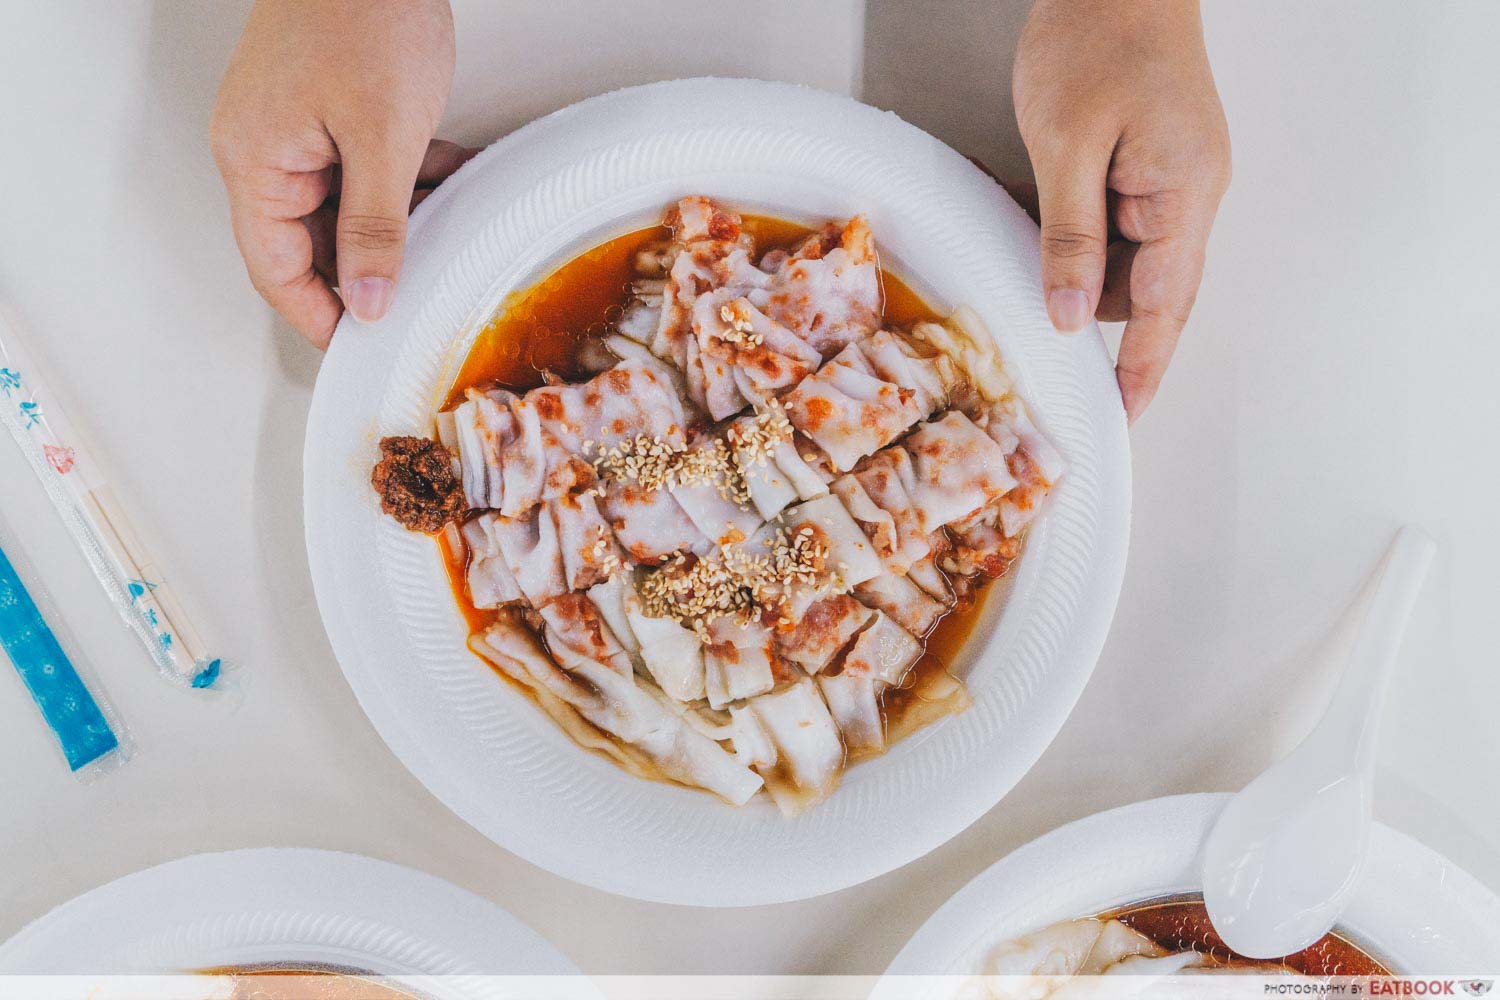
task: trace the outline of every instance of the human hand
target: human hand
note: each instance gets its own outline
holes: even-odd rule
[[[1095,315],[1104,320],[1128,319],[1117,362],[1117,376],[1129,420],[1137,419],[1155,394],[1192,307],[1202,275],[1206,242],[1230,173],[1229,134],[1205,51],[1197,0],[1161,0],[1124,4],[1108,0],[1037,0],[1019,42],[1012,81],[1017,121],[1036,174],[1042,243],[1042,278],[1050,319],[1059,331],[1077,332]]]
[[[417,187],[432,188],[473,154],[450,143],[431,141],[448,99],[455,57],[451,12],[445,0],[257,0],[222,82],[211,122],[211,145],[228,193],[235,236],[253,285],[271,306],[317,347],[325,348],[345,306],[358,321],[375,321],[389,309],[402,263],[408,211],[421,197]]]

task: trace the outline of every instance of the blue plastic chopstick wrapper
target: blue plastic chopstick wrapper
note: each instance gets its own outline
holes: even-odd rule
[[[62,749],[70,768],[76,772],[120,750],[120,741],[100,705],[79,674],[23,582],[9,556],[0,549],[0,646],[4,649]]]

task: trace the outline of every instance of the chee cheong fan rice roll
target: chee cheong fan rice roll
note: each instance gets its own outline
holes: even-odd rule
[[[636,241],[626,300],[580,342],[574,372],[541,371],[541,385],[468,383],[436,420],[436,440],[391,437],[373,479],[385,510],[414,531],[441,527],[475,626],[470,645],[580,744],[610,757],[633,774],[699,788],[741,806],[763,791],[785,814],[797,814],[831,795],[850,762],[882,751],[915,728],[968,706],[960,681],[923,679],[934,637],[1020,554],[1028,527],[1065,471],[1062,458],[1033,420],[977,316],[962,307],[945,321],[900,322],[889,314],[874,234],[862,217],[827,225],[785,245],[757,246],[754,222],[705,197],[688,197],[669,209],[662,233]]]

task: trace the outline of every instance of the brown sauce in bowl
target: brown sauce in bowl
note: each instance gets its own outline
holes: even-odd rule
[[[1338,931],[1330,933],[1307,949],[1271,962],[1247,959],[1228,949],[1213,927],[1200,894],[1142,902],[1101,914],[1103,919],[1117,919],[1170,952],[1195,951],[1205,954],[1220,965],[1280,965],[1288,971],[1316,978],[1387,976],[1393,974],[1380,961]]]

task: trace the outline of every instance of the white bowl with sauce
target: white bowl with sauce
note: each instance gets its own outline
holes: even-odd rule
[[[341,665],[364,709],[397,756],[451,809],[499,844],[558,875],[628,896],[693,905],[747,905],[798,899],[843,888],[891,870],[936,848],[991,808],[1025,773],[1057,732],[1089,677],[1109,626],[1123,573],[1129,526],[1129,445],[1110,360],[1097,330],[1066,339],[1051,331],[1039,289],[1036,228],[1000,188],[952,150],[889,114],[806,88],[750,81],[690,80],[641,87],[595,98],[529,125],[491,147],[444,184],[414,215],[402,287],[390,314],[373,328],[340,328],[319,378],[309,422],[305,460],[306,540],[320,610]],[[440,547],[384,519],[368,479],[382,435],[427,433],[489,318],[511,297],[589,248],[659,221],[664,206],[689,193],[707,194],[740,211],[809,224],[866,214],[885,265],[941,311],[969,304],[993,332],[1034,416],[1064,455],[1068,470],[1006,583],[1005,601],[989,598],[950,668],[965,679],[975,703],[967,712],[924,729],[876,759],[854,765],[831,800],[790,821],[764,801],[736,810],[703,793],[635,778],[576,746],[466,648],[468,624],[450,589]]]
[[[190,856],[123,877],[73,899],[27,925],[0,948],[0,975],[71,975],[172,976],[263,969],[422,978],[428,996],[476,999],[508,995],[503,980],[485,981],[486,976],[577,976],[577,967],[541,937],[499,907],[438,878],[386,862],[351,854],[309,849],[279,848],[241,850]],[[183,982],[167,982],[162,992],[183,996]],[[150,995],[149,985],[136,982],[133,995]]]
[[[1140,909],[1146,902],[1196,896],[1201,900],[1200,854],[1203,842],[1230,795],[1198,794],[1166,797],[1121,807],[1068,824],[1014,851],[975,878],[928,919],[894,959],[874,997],[878,1000],[913,994],[897,976],[951,977],[978,974],[987,955],[998,945],[1063,921]],[[1368,862],[1350,904],[1334,932],[1397,976],[1460,976],[1500,970],[1500,899],[1462,870],[1424,846],[1380,823],[1373,830]]]

